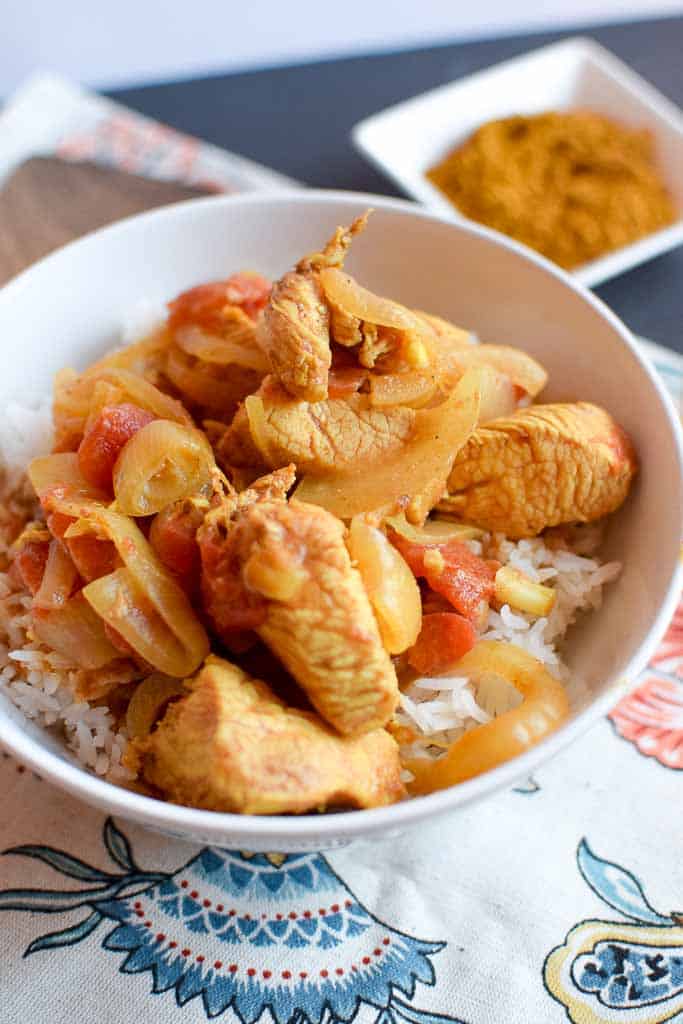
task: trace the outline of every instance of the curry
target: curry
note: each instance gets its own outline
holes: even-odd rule
[[[582,402],[548,405],[538,401],[548,374],[530,355],[509,347],[477,342],[465,328],[369,291],[342,270],[348,248],[367,223],[364,215],[272,284],[252,271],[193,288],[171,301],[165,321],[150,337],[107,356],[81,373],[64,369],[55,383],[55,449],[27,467],[39,507],[13,548],[12,575],[29,610],[32,643],[64,665],[75,698],[113,709],[129,742],[123,761],[144,791],[164,799],[217,811],[268,814],[378,807],[463,781],[525,750],[562,724],[570,709],[553,642],[580,608],[590,606],[615,569],[578,556],[573,532],[621,507],[638,467],[627,435],[604,409]],[[492,678],[516,696],[487,713],[482,706]],[[529,636],[527,650],[508,641],[504,625],[512,623]],[[575,574],[593,572],[583,600]],[[439,699],[418,702],[430,689],[442,692]],[[448,696],[460,692],[461,714]],[[567,561],[569,589],[561,589]]]

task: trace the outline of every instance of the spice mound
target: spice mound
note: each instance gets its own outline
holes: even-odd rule
[[[674,222],[676,215],[671,199],[657,169],[651,135],[645,130],[632,130],[596,113],[579,110],[565,113],[549,112],[534,116],[514,116],[485,123],[426,174],[429,178],[463,214],[525,243],[563,267],[570,270]]]

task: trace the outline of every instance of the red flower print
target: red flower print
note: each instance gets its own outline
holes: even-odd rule
[[[683,600],[679,605],[667,633],[640,684],[634,691],[619,702],[609,717],[619,735],[633,744],[644,757],[654,757],[662,766],[676,770],[683,770]]]
[[[623,699],[610,714],[610,719],[620,735],[634,744],[642,755],[656,758],[664,767],[683,771],[683,679],[655,674],[646,677],[644,682],[630,695]]]

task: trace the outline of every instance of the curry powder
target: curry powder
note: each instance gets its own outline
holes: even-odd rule
[[[577,267],[671,223],[676,219],[675,208],[655,165],[653,139],[648,131],[630,129],[594,112],[578,110],[566,113],[550,112],[534,116],[514,116],[486,123],[427,172],[427,176],[464,215],[525,243],[566,269]]]

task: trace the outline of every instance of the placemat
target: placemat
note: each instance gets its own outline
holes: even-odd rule
[[[683,821],[680,814],[683,761],[683,609],[679,609],[662,647],[632,694],[584,737],[521,786],[391,840],[359,844],[329,853],[270,855],[194,846],[153,834],[122,820],[113,821],[48,785],[8,757],[1,758],[0,875],[0,1021],[4,1024],[199,1024],[213,1018],[251,1024],[261,1019],[279,1024],[538,1024],[569,1019],[578,1024],[652,1024],[683,1019]],[[644,342],[674,399],[680,404],[683,358]]]
[[[86,161],[68,161],[55,157],[31,157],[16,168],[0,188],[0,285],[31,264],[60,246],[90,231],[131,215],[157,207],[208,194],[205,190],[172,182],[155,180]]]

